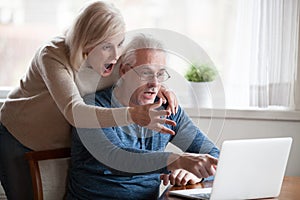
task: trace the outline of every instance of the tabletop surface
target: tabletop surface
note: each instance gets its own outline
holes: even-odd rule
[[[284,179],[279,197],[275,198],[270,198],[268,199],[288,200],[299,200],[300,198],[300,176],[286,176]],[[199,183],[194,185],[180,186],[175,186],[171,187],[163,193],[161,200],[176,200],[183,199],[185,198],[178,197],[171,195],[170,196],[168,191],[173,190],[188,189],[201,188],[212,187],[212,183],[214,182],[202,182],[204,183]]]

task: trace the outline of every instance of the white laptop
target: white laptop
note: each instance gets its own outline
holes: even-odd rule
[[[274,197],[279,196],[283,180],[292,142],[292,138],[269,138],[267,139],[256,139],[232,140],[224,141],[222,145],[216,173],[212,188],[205,188],[169,191],[170,194],[193,199],[252,199]]]

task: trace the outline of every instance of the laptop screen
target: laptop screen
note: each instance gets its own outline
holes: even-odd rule
[[[276,197],[279,195],[283,179],[285,172],[290,150],[292,142],[292,138],[268,138],[264,139],[255,139],[233,140],[224,141],[222,145],[217,169],[214,182],[211,191],[211,199],[252,199],[259,198]],[[182,190],[170,191],[170,194],[182,196],[194,199],[205,199],[210,191],[201,189],[193,189],[192,191],[186,190]],[[200,196],[204,192],[204,196]]]

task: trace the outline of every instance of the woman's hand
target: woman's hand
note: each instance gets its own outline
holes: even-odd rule
[[[190,184],[195,184],[201,182],[202,179],[187,171],[183,169],[177,169],[168,174],[164,174],[160,175],[160,178],[165,186],[170,182],[171,185],[176,185],[178,186]]]
[[[218,159],[208,154],[199,154],[185,153],[180,155],[176,154],[171,154],[169,158],[168,159],[168,170],[172,171],[178,169],[184,169],[192,173],[198,177],[199,178],[206,178],[215,174],[218,161]]]
[[[154,110],[162,105],[162,100],[161,98],[158,102],[151,104],[135,106],[130,107],[129,110],[129,115],[130,113],[129,119],[136,124],[154,130],[158,132],[167,133],[173,135],[176,133],[172,130],[164,126],[163,124],[168,124],[172,126],[176,126],[176,122],[173,121],[165,118],[165,117],[170,115],[171,113],[170,111],[166,110]]]
[[[158,93],[158,97],[162,99],[164,104],[168,102],[168,105],[167,110],[174,114],[176,114],[178,110],[178,101],[176,96],[175,93],[170,90],[169,90],[164,86],[162,84],[161,88]]]

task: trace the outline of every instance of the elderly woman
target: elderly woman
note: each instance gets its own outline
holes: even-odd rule
[[[157,104],[111,109],[86,105],[82,99],[82,95],[112,85],[118,77],[118,70],[114,70],[115,64],[121,53],[125,33],[125,24],[119,11],[112,5],[97,1],[84,8],[64,36],[54,38],[39,49],[35,55],[26,74],[20,81],[20,85],[12,91],[1,109],[0,122],[0,180],[8,199],[33,199],[31,179],[28,165],[24,159],[24,153],[28,151],[50,149],[69,146],[70,142],[71,125],[82,128],[98,128],[128,125],[134,123],[167,133],[173,134],[173,131],[163,126],[164,123],[176,125],[173,121],[161,118],[162,115],[168,115],[175,110],[177,100],[174,95],[165,89],[161,89],[162,96],[166,96],[171,106],[170,110],[157,111],[154,109],[160,105],[161,101]]]

